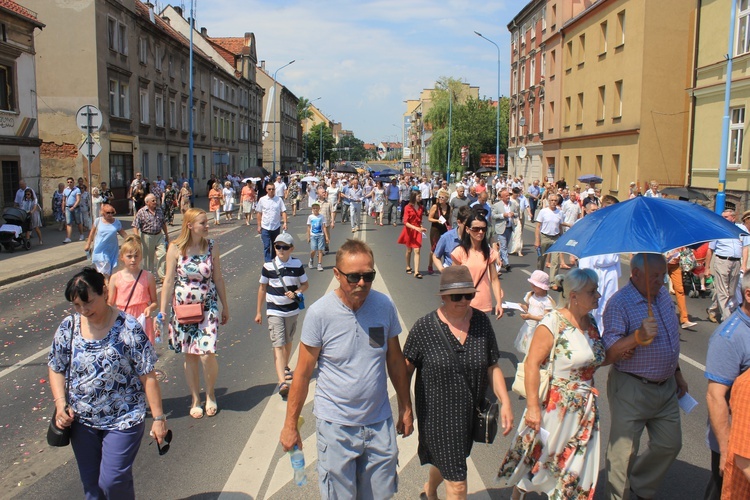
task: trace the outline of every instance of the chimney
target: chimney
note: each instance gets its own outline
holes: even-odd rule
[[[208,36],[207,29],[206,27],[201,27],[200,30],[201,36],[205,38],[209,37]]]
[[[149,14],[149,19],[152,23],[156,23],[155,22],[154,3],[148,2],[145,5],[147,6]]]
[[[171,25],[170,22],[170,18],[168,16],[164,15],[163,14],[162,18],[164,22],[166,22],[167,25]]]
[[[248,32],[247,31],[244,35],[244,45],[245,47],[249,47],[251,43],[251,39],[252,33]]]
[[[261,69],[265,71],[265,60],[261,60],[260,65]]]
[[[183,15],[183,11],[181,7],[177,6],[173,6],[173,8],[178,15],[182,17]]]

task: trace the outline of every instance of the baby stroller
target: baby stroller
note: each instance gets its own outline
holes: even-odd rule
[[[4,210],[3,214],[3,218],[5,222],[0,228],[0,245],[10,252],[14,252],[17,248],[21,247],[27,250],[31,249],[31,241],[26,238],[26,234],[30,231],[31,215],[22,209],[10,207]]]

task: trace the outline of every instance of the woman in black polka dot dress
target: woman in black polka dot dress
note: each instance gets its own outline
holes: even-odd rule
[[[501,424],[504,436],[509,433],[513,425],[513,416],[503,374],[497,364],[499,350],[489,317],[469,305],[476,292],[469,269],[465,266],[450,266],[441,274],[440,293],[444,302],[437,310],[418,320],[410,331],[404,349],[409,376],[416,370],[416,411],[419,433],[419,455],[421,463],[431,465],[422,497],[437,499],[437,487],[445,479],[448,498],[466,498],[467,484],[466,457],[470,454],[472,446],[472,424],[476,406],[483,400],[490,385],[501,404]],[[463,374],[457,369],[455,360],[438,328],[442,329],[463,368]]]

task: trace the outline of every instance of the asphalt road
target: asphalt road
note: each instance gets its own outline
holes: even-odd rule
[[[231,316],[230,324],[220,330],[219,347],[218,416],[195,420],[188,416],[189,397],[182,373],[182,359],[163,344],[158,346],[164,403],[175,436],[169,453],[161,458],[146,436],[134,466],[138,498],[318,498],[312,391],[302,414],[308,422],[303,428],[309,484],[300,488],[293,484],[290,462],[277,443],[286,405],[274,393],[275,377],[266,326],[253,323],[263,246],[253,227],[235,222],[210,229],[221,250]],[[70,309],[63,296],[64,284],[80,266],[73,266],[1,288],[3,309],[0,325],[0,497],[39,499],[83,496],[76,465],[70,448],[54,449],[46,446],[45,433],[53,406],[47,382],[46,356],[55,328]],[[704,443],[707,413],[702,365],[713,325],[704,319],[708,299],[686,299],[698,326],[682,333],[682,370],[699,405],[693,413],[682,418],[684,448],[662,484],[658,499],[700,499],[709,474],[709,453]],[[403,322],[402,344],[412,323],[438,306],[438,275],[425,275],[428,245],[423,248],[422,263],[423,281],[404,274],[404,248],[394,242],[402,227],[376,226],[369,219],[357,237],[365,239],[374,249],[378,274],[374,287],[393,297]],[[469,498],[509,498],[510,490],[495,484],[494,476],[511,442],[511,436],[498,438],[493,445],[475,445],[469,463]],[[416,435],[400,441],[399,498],[417,498],[425,480],[427,471],[418,464]],[[529,231],[525,234],[526,256],[512,257],[513,271],[501,277],[506,300],[519,301],[530,288],[526,280],[536,264]],[[492,321],[502,354],[500,365],[510,388],[517,359],[512,343],[523,321],[516,315]],[[310,287],[305,297],[309,305],[333,287],[333,254],[324,258],[325,272],[309,271]],[[602,429],[602,469],[609,428],[609,412],[605,388],[607,368],[596,373]],[[309,255],[303,233],[308,210],[289,220],[297,245],[293,255],[306,263]],[[331,247],[334,251],[351,233],[348,224],[336,224]],[[517,425],[524,407],[517,396],[511,395]],[[596,498],[603,498],[603,472]],[[23,359],[27,362],[18,370],[10,367]],[[624,265],[623,283],[629,270]]]

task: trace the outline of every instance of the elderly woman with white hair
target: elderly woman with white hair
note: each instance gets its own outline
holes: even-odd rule
[[[498,477],[514,486],[513,499],[521,498],[527,491],[544,492],[550,497],[581,498],[593,498],[599,470],[600,428],[593,377],[598,367],[609,363],[591,311],[597,308],[600,297],[596,272],[589,269],[574,269],[567,274],[565,280],[565,302],[562,307],[545,315],[535,331],[525,362],[525,388],[527,396],[527,405],[516,436],[499,470]],[[545,376],[550,369],[549,389],[543,401],[539,397],[541,376]],[[550,433],[548,438],[541,437],[541,428]]]

